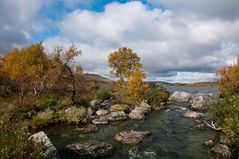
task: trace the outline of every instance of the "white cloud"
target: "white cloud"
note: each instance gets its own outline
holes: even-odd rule
[[[209,73],[193,72],[178,72],[175,76],[167,77],[160,77],[156,79],[159,81],[164,81],[172,83],[191,83],[192,81],[195,82],[202,82],[200,81],[208,82],[212,81],[216,79],[218,79],[218,77],[213,73]]]
[[[140,56],[150,79],[165,79],[180,78],[186,81],[193,81],[214,79],[213,73],[217,68],[225,65],[232,61],[237,57],[239,48],[239,19],[232,21],[211,18],[203,19],[193,14],[178,14],[173,10],[150,9],[138,1],[133,1],[125,4],[115,3],[108,4],[105,8],[104,12],[96,12],[85,10],[76,10],[66,15],[58,24],[61,34],[52,41],[48,39],[45,43],[51,44],[57,41],[63,43],[70,42],[76,43],[82,50],[84,55],[77,60],[80,63],[85,67],[86,71],[100,73],[104,75],[108,73],[107,62],[107,58],[110,52],[124,46],[134,49]],[[181,75],[180,72],[196,72],[201,78],[191,78],[192,73],[185,74]]]

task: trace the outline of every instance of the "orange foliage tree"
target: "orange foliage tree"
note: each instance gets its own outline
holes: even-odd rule
[[[218,70],[217,73],[220,76],[219,85],[220,92],[225,93],[238,93],[239,91],[239,57],[237,60],[237,63],[234,65],[224,67]]]
[[[40,43],[36,43],[38,44],[30,45],[29,47],[21,49],[14,49],[5,55],[2,59],[3,65],[2,63],[1,71],[8,77],[19,85],[20,89],[20,93],[21,97],[23,97],[26,87],[27,86],[34,90],[36,96],[38,88],[42,85],[42,84],[46,75],[46,74],[48,67],[48,59],[43,50],[42,44]]]
[[[108,58],[108,62],[109,66],[111,69],[111,73],[117,77],[120,77],[120,93],[124,92],[124,95],[126,91],[130,99],[132,99],[134,103],[139,103],[142,98],[141,91],[147,87],[145,83],[142,81],[147,77],[142,69],[142,65],[140,62],[140,58],[133,50],[129,48],[124,47],[122,48],[121,48],[117,51],[110,54]],[[123,82],[126,80],[128,82]]]

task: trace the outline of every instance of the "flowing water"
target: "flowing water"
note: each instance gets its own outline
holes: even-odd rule
[[[165,110],[155,111],[149,114],[144,121],[138,121],[130,120],[112,123],[109,125],[101,126],[99,132],[85,134],[74,131],[75,127],[73,126],[62,126],[60,125],[49,128],[45,130],[54,145],[57,149],[62,159],[70,159],[72,156],[65,151],[65,146],[76,142],[99,141],[112,144],[115,148],[114,154],[106,159],[126,159],[130,158],[145,159],[200,159],[215,158],[215,156],[208,151],[211,150],[203,145],[206,140],[211,139],[216,135],[214,131],[207,128],[203,130],[197,129],[194,119],[182,117],[182,115],[187,109],[186,107],[175,104],[170,104]],[[145,139],[141,144],[133,146],[127,146],[119,143],[114,140],[114,135],[118,132],[126,130],[148,130],[152,132],[152,136]],[[207,118],[206,113],[203,118]],[[208,90],[208,87],[203,89]]]

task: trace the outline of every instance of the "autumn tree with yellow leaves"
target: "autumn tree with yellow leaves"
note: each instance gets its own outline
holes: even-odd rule
[[[219,85],[220,92],[224,94],[225,93],[238,93],[239,91],[239,57],[237,60],[237,63],[233,65],[224,67],[220,69],[217,71],[217,75],[219,75],[220,76]]]
[[[128,97],[133,100],[134,103],[139,103],[142,99],[142,93],[141,95],[142,90],[147,88],[147,85],[142,81],[147,77],[142,69],[142,65],[140,62],[140,57],[133,50],[129,48],[124,47],[119,49],[119,50],[114,52],[109,55],[108,60],[109,67],[111,68],[111,74],[115,75],[116,77],[120,77],[120,87],[121,93],[127,94]]]
[[[30,45],[29,47],[21,49],[14,49],[8,53],[4,56],[3,55],[2,61],[1,72],[17,84],[20,88],[19,87],[21,97],[23,97],[26,90],[27,86],[34,90],[34,92],[35,96],[43,83],[48,69],[48,62],[49,62],[47,57],[43,50],[44,50],[41,43],[36,43],[38,44]]]

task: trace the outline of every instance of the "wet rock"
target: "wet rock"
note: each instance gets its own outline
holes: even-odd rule
[[[203,111],[207,109],[207,104],[211,98],[209,95],[200,93],[192,96],[190,101],[192,109],[196,110]]]
[[[230,159],[232,156],[232,154],[230,150],[227,145],[222,144],[218,144],[212,148],[211,151],[215,153],[219,156],[225,159]]]
[[[150,111],[151,111],[151,106],[148,104],[144,102],[142,102],[139,107],[141,110],[142,111],[145,113],[146,113]]]
[[[99,117],[101,118],[94,119],[93,118],[92,123],[96,125],[102,125],[110,123],[109,122],[107,118],[105,117]]]
[[[97,132],[99,130],[97,126],[92,124],[88,124],[90,125],[87,125],[83,127],[78,127],[74,130],[76,131],[85,133],[92,132]]]
[[[45,159],[56,159],[57,157],[57,150],[53,145],[47,135],[42,131],[39,132],[34,134],[29,137],[29,140],[33,141],[35,143],[41,143],[42,145],[43,151],[40,153],[42,158]]]
[[[115,135],[115,139],[120,142],[124,144],[137,144],[141,142],[142,142],[143,139],[148,136],[151,135],[151,132],[147,131],[136,131],[130,130],[132,131],[126,131],[120,132]]]
[[[138,107],[134,108],[129,114],[129,118],[132,119],[141,120],[145,119],[145,115],[143,111],[142,113],[142,110]]]
[[[169,100],[175,102],[189,102],[189,101],[192,96],[192,94],[187,92],[181,92],[177,91],[175,92],[170,96]]]
[[[108,156],[112,154],[113,152],[113,146],[110,144],[103,143],[97,142],[90,142],[86,143],[77,143],[65,146],[69,152],[73,152],[76,155],[83,158],[99,158]]]
[[[195,120],[194,120],[197,124],[201,124],[202,122],[203,121],[197,119]]]
[[[205,146],[210,147],[214,146],[216,144],[212,141],[214,140],[207,140],[209,141],[205,141],[204,144]]]
[[[103,109],[98,109],[100,110],[96,111],[96,114],[99,116],[104,116],[109,113],[109,110]]]
[[[130,119],[134,119],[141,120],[145,118],[145,114],[149,112],[149,110],[150,112],[152,107],[146,103],[144,102],[143,102],[139,105],[141,106],[136,107],[129,113],[129,117]]]
[[[109,121],[113,121],[126,120],[128,116],[127,113],[126,115],[124,111],[115,111],[117,112],[112,112],[108,115],[108,119]]]
[[[116,105],[112,105],[110,108],[110,111],[122,111],[127,112],[129,110],[129,106],[125,104],[114,104]]]
[[[198,129],[205,129],[205,125],[203,124],[197,124],[196,127]]]
[[[198,118],[202,116],[202,113],[200,113],[193,111],[187,110],[189,111],[187,111],[182,115],[185,117],[194,118]]]

